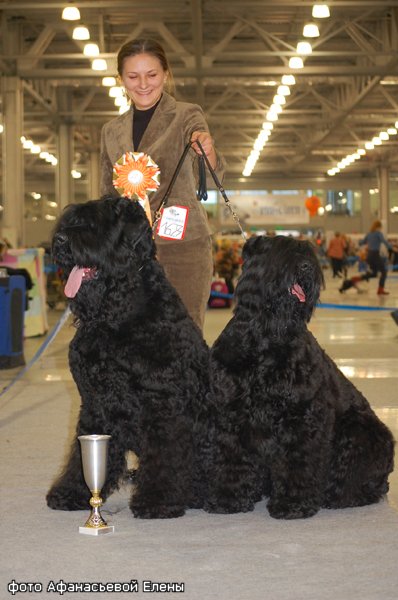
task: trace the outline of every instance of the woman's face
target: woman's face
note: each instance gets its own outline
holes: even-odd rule
[[[121,78],[128,95],[138,110],[145,110],[154,106],[161,96],[167,77],[167,72],[165,72],[158,58],[149,54],[144,53],[124,58],[123,70]]]

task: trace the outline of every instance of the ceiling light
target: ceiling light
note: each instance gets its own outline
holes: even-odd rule
[[[73,31],[72,36],[74,40],[86,40],[90,39],[90,35],[89,31],[86,26],[81,25],[76,27],[75,27]]]
[[[296,69],[300,69],[304,67],[304,64],[302,58],[298,56],[294,56],[290,58],[289,63],[289,68]]]
[[[39,145],[35,145],[34,143],[34,145],[30,147],[30,149],[31,153],[36,154],[40,154],[41,150],[41,147]]]
[[[382,141],[380,137],[376,136],[372,138],[372,143],[375,145],[381,145],[382,143]]]
[[[374,143],[373,143],[369,141],[365,143],[365,147],[367,150],[371,150],[374,149]]]
[[[276,94],[273,98],[273,103],[276,104],[282,105],[286,103],[286,99],[284,95]]]
[[[115,98],[123,95],[123,88],[122,88],[118,86],[111,86],[109,90],[109,96],[113,98]]]
[[[98,45],[95,43],[88,43],[86,44],[85,44],[83,52],[85,56],[94,57],[94,56],[98,56],[100,52],[99,49]]]
[[[266,121],[262,124],[262,128],[265,130],[271,131],[273,128],[273,123]]]
[[[103,70],[107,70],[107,64],[106,60],[97,58],[92,61],[91,69],[99,71]]]
[[[124,105],[128,105],[128,99],[123,96],[119,96],[114,99],[114,104],[119,107]]]
[[[288,75],[283,75],[281,81],[282,84],[288,86],[294,85],[296,83],[294,75],[290,74]]]
[[[41,157],[39,158],[45,159],[49,157],[49,153],[45,151],[41,151],[43,152],[40,152],[39,156]]]
[[[337,173],[336,172],[335,169],[329,169],[327,172],[328,175],[333,176]]]
[[[107,76],[108,77],[103,77],[102,81],[102,85],[106,87],[109,87],[116,86],[116,78]]]
[[[80,19],[80,12],[78,8],[74,6],[68,6],[63,9],[62,15],[62,19],[71,21]]]
[[[272,112],[274,112],[278,113],[278,114],[282,112],[283,108],[281,105],[275,103],[271,105],[269,110]]]
[[[326,18],[330,17],[330,11],[328,5],[325,3],[318,3],[314,5],[312,9],[312,16],[315,18]]]
[[[386,141],[389,139],[389,135],[387,131],[382,131],[381,133],[380,131],[379,137],[381,140]]]
[[[364,156],[366,154],[366,150],[364,149],[358,149],[357,152],[360,156]]]
[[[119,107],[119,114],[122,114],[126,112],[130,109],[130,107],[127,103],[127,105],[123,105]]]
[[[277,89],[277,94],[285,96],[290,95],[290,89],[288,85],[279,85]]]
[[[277,112],[269,110],[267,113],[266,117],[268,121],[277,121],[279,117]]]
[[[387,129],[387,133],[391,136],[392,135],[396,135],[398,132],[398,130],[394,127],[392,127]]]
[[[318,27],[315,23],[311,22],[304,24],[303,32],[303,36],[306,37],[312,38],[319,37],[319,31]]]
[[[81,172],[78,171],[74,169],[72,170],[71,171],[72,178],[76,179],[80,179],[82,176]]]
[[[311,44],[307,41],[302,41],[298,42],[296,50],[298,54],[303,55],[310,55],[312,52],[312,48]]]
[[[0,125],[0,134],[3,133],[4,129],[4,127],[1,123]]]

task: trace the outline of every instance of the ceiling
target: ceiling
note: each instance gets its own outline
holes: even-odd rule
[[[381,131],[393,126],[398,119],[398,0],[334,0],[329,2],[331,18],[317,20],[321,35],[312,41],[313,53],[304,58],[304,69],[290,70],[288,63],[302,37],[303,24],[311,19],[312,0],[107,0],[76,1],[81,17],[108,64],[106,73],[91,70],[91,62],[82,52],[84,43],[72,40],[73,23],[61,20],[62,8],[68,3],[52,1],[0,0],[0,67],[2,75],[17,75],[22,78],[24,91],[24,135],[55,155],[57,130],[60,123],[74,124],[74,166],[86,176],[91,150],[99,148],[99,136],[102,125],[119,113],[102,82],[103,75],[116,75],[115,56],[122,43],[136,36],[154,37],[164,45],[172,66],[178,99],[202,104],[212,133],[228,164],[227,181],[243,184],[242,172],[283,74],[294,73],[296,80],[282,112],[247,182],[262,184],[269,179],[328,178],[327,170]],[[389,166],[392,173],[398,172],[398,135],[393,136],[339,173],[338,178],[374,175],[381,164]],[[52,177],[53,168],[39,158],[26,153],[26,178]]]

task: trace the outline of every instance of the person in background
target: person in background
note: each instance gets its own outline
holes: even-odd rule
[[[112,180],[114,163],[126,152],[144,152],[160,167],[160,187],[149,197],[152,219],[159,206],[186,145],[190,141],[192,146],[177,178],[166,207],[175,205],[187,207],[185,232],[182,239],[172,240],[160,236],[155,232],[158,259],[163,266],[167,277],[177,291],[194,321],[202,328],[211,285],[213,269],[212,246],[206,211],[196,196],[198,177],[198,155],[201,151],[195,142],[199,141],[218,178],[223,179],[224,162],[215,149],[203,111],[199,105],[177,101],[166,89],[171,90],[172,73],[164,49],[157,41],[149,39],[137,39],[126,43],[120,48],[117,58],[117,67],[120,80],[131,102],[130,110],[104,125],[101,138],[101,193],[117,195]]]
[[[381,253],[381,246],[384,245],[389,252],[392,252],[392,247],[385,238],[381,230],[382,228],[382,224],[380,220],[376,220],[372,225],[370,230],[364,238],[358,242],[360,246],[367,245],[367,262],[371,270],[371,276],[376,278],[379,272],[380,274],[379,284],[377,294],[382,295],[390,294],[384,288],[387,275],[387,262]]]
[[[346,248],[346,242],[343,236],[339,232],[335,232],[334,237],[330,241],[328,247],[327,254],[330,259],[332,264],[333,278],[337,277],[342,278],[343,276],[344,263]]]

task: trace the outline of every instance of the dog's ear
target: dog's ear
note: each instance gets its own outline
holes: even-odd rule
[[[138,201],[133,201],[122,197],[114,200],[114,210],[117,217],[123,224],[123,241],[127,246],[131,254],[142,260],[154,257],[156,252],[151,227],[147,218],[145,211]]]

